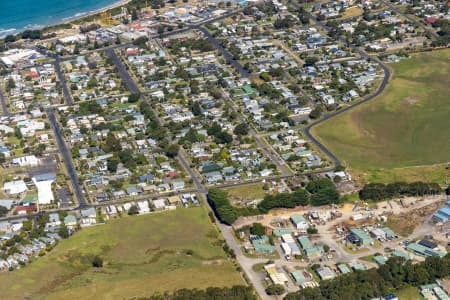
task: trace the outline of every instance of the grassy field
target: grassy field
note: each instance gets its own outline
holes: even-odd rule
[[[387,220],[387,221],[385,225],[390,228],[393,228],[398,235],[405,237],[407,237],[413,233],[415,229],[419,224],[415,217],[414,219],[413,217],[407,218],[406,219],[404,215],[390,215]]]
[[[419,300],[424,299],[420,294],[418,288],[416,287],[410,286],[405,288],[404,288],[395,293],[397,294],[397,295],[400,300]]]
[[[110,221],[106,225],[85,228],[67,240],[62,241],[53,251],[23,269],[9,273],[0,273],[0,281],[1,299],[125,299],[183,288],[205,288],[211,286],[229,286],[244,283],[232,263],[228,261],[221,247],[217,231],[211,224],[204,208],[190,208],[156,214],[122,218]],[[94,269],[86,258],[90,255],[100,255],[104,260],[104,268]],[[193,250],[192,256],[187,254],[186,250]]]
[[[264,198],[266,191],[262,188],[264,187],[264,183],[256,183],[256,184],[241,186],[230,188],[223,189],[228,192],[228,196],[232,198],[237,198],[245,200],[252,200],[257,199]]]
[[[312,130],[314,134],[342,160],[361,181],[430,180],[443,183],[446,172],[444,164],[450,161],[450,123],[450,104],[448,96],[450,91],[450,49],[416,54],[410,58],[390,65],[393,71],[393,75],[388,86],[382,95],[377,98],[350,111],[319,125]]]

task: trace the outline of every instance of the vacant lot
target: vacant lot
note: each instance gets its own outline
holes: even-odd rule
[[[8,273],[0,273],[0,281],[1,299],[98,299],[127,299],[138,296],[150,295],[156,292],[169,291],[182,288],[205,288],[209,286],[229,286],[243,283],[242,279],[222,250],[217,231],[213,228],[205,211],[201,208],[188,208],[164,213],[123,218],[111,221],[105,225],[83,229],[72,237],[60,243],[52,252],[21,270]],[[104,267],[97,269],[92,267],[88,257],[93,254],[100,255],[104,260]]]
[[[442,182],[445,165],[434,166],[421,169],[416,167],[446,163],[450,161],[450,117],[450,103],[449,99],[450,91],[450,49],[416,54],[411,58],[391,65],[393,71],[393,75],[389,84],[384,93],[376,99],[319,125],[312,132],[328,147],[364,181],[403,180],[425,180],[430,179]],[[385,171],[388,175],[384,176]]]
[[[236,187],[228,188],[224,189],[228,194],[230,200],[236,205],[242,204],[256,199],[260,199],[265,197],[264,183],[256,183],[256,184],[240,186]]]

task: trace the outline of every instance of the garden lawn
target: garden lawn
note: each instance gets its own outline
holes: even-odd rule
[[[132,217],[126,216],[110,221],[105,225],[85,228],[68,239],[61,242],[48,254],[20,270],[8,273],[0,273],[1,299],[22,299],[26,297],[33,299],[127,299],[135,297],[152,295],[156,292],[172,291],[183,288],[205,288],[211,286],[230,286],[244,283],[240,275],[223,251],[218,231],[213,227],[205,210],[200,207]],[[104,261],[104,268],[93,268],[88,257],[93,255],[100,255]]]
[[[320,124],[312,130],[313,134],[348,166],[359,180],[376,182],[405,180],[410,181],[421,180],[443,182],[445,178],[445,164],[450,161],[450,86],[450,49],[415,54],[410,58],[389,65],[394,72],[386,89],[379,97],[345,113]]]

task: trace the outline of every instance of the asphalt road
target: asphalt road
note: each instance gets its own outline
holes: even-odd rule
[[[60,83],[62,87],[63,93],[66,100],[67,105],[73,105],[73,103],[71,95],[66,83],[66,81],[64,76],[62,73],[60,65],[60,57],[57,55],[56,55],[54,63],[55,70],[59,79]]]
[[[2,115],[6,116],[9,115],[8,109],[7,107],[5,98],[1,87],[0,88],[0,98],[2,109]]]
[[[116,53],[115,54],[114,48],[109,48],[104,51],[107,55],[113,62],[117,68],[117,70],[129,91],[134,94],[138,94],[141,95],[141,93],[137,85],[131,77],[128,72],[125,66],[120,60]]]
[[[311,134],[311,128],[320,124],[332,118],[342,114],[356,107],[368,102],[372,100],[378,96],[383,92],[387,85],[391,76],[391,72],[387,66],[382,62],[377,60],[377,61],[384,72],[384,76],[382,81],[376,92],[371,94],[360,101],[350,106],[341,109],[333,113],[325,115],[324,117],[310,124],[302,129],[303,134],[310,140],[324,153],[331,159],[336,166],[342,165],[341,160],[335,155],[325,146]],[[367,56],[367,54],[357,48],[356,51]]]
[[[61,133],[61,130],[52,109],[46,111],[55,135],[55,137],[67,171],[73,186],[75,194],[79,204],[78,208],[84,208],[88,206],[85,199],[82,189],[79,183],[78,177],[73,164],[71,156],[63,137]]]
[[[435,40],[439,37],[436,33],[418,20],[413,17],[410,16],[401,12],[398,8],[387,1],[382,1],[383,4],[387,6],[390,10],[395,12],[399,15],[403,16],[406,19],[413,23],[417,26],[423,29],[430,37],[431,38]]]
[[[199,27],[198,30],[202,32],[209,42],[213,44],[214,47],[220,51],[227,62],[231,64],[234,68],[236,70],[237,70],[242,78],[248,78],[250,75],[248,71],[240,64],[238,60],[234,59],[233,55],[226,49],[224,48],[218,40],[211,35],[207,29],[203,27]]]
[[[350,46],[351,49],[362,57],[368,60],[373,60],[378,63],[384,72],[384,76],[382,81],[376,92],[369,95],[362,100],[355,103],[350,106],[346,107],[334,112],[326,115],[320,119],[311,123],[307,126],[302,129],[303,134],[310,140],[325,154],[331,159],[335,166],[339,166],[343,164],[340,159],[334,154],[330,150],[311,134],[311,128],[320,124],[347,111],[363,104],[375,98],[381,94],[384,90],[388,84],[391,73],[390,69],[382,62],[378,58],[372,57],[362,50],[354,46]],[[308,15],[311,20],[320,27],[327,32],[331,29],[323,22],[318,20],[313,15],[309,13]],[[293,7],[298,9],[301,6],[296,3],[290,2]],[[346,41],[341,38],[340,42],[346,45]]]
[[[236,241],[231,231],[231,228],[215,220],[217,225],[221,231],[228,245],[234,250],[236,257],[245,273],[249,278],[257,292],[263,300],[272,298],[267,296],[259,274],[253,271],[252,267],[255,263],[266,261],[266,260],[251,259],[244,256],[240,246]],[[53,110],[47,111],[49,119],[53,128],[58,145],[79,202],[79,207],[74,209],[87,207],[92,205],[87,204],[80,185],[72,162],[70,153],[62,136],[59,125],[56,120]],[[385,73],[384,79],[377,91],[363,100],[350,107],[345,108],[332,114],[327,115],[323,118],[317,121],[312,123],[304,129],[304,135],[317,145],[317,147],[332,159],[335,165],[341,165],[340,160],[315,138],[310,134],[310,129],[315,126],[354,107],[373,99],[383,91],[387,84],[389,79],[390,73],[389,69],[383,64],[379,62]],[[175,34],[192,29],[197,29],[203,32],[205,36],[222,54],[227,61],[240,73],[242,77],[248,77],[249,73],[242,67],[238,61],[234,60],[231,54],[220,45],[219,41],[212,36],[207,30],[199,25],[193,25],[185,29],[171,32],[170,34]],[[130,92],[143,96],[137,85],[130,76],[125,66],[120,60],[114,51],[117,46],[105,49],[105,53],[110,57],[116,66],[117,70]],[[188,162],[182,152],[178,157],[186,170],[192,178],[198,192],[206,199],[207,188],[201,183],[201,179],[197,175],[190,167]],[[59,66],[59,57],[54,55],[56,70],[63,86],[64,94],[69,105],[73,102],[67,99],[66,92],[69,92],[66,85]],[[274,162],[278,161],[271,156],[270,150],[266,149],[265,145],[258,143],[259,146],[269,152],[269,156]],[[302,174],[303,175],[323,173],[324,169],[320,171],[313,171]],[[227,185],[230,186],[238,186],[248,184],[240,182]],[[295,175],[284,174],[276,178],[288,178]],[[358,49],[354,49],[364,57],[368,57],[367,54]],[[7,219],[12,220],[16,217],[14,216]],[[211,211],[211,206],[207,206]],[[221,187],[228,186],[223,184]],[[16,218],[22,218],[21,215]]]

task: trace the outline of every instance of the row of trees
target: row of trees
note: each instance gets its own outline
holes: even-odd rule
[[[316,179],[311,181],[307,184],[306,189],[311,195],[309,201],[312,206],[319,206],[333,204],[338,204],[340,200],[340,196],[333,182],[327,178]]]
[[[268,195],[258,204],[258,208],[261,213],[267,213],[270,209],[277,208],[293,208],[297,206],[304,206],[309,204],[309,197],[305,190],[301,189],[291,193],[280,193],[273,195]]]
[[[259,213],[259,211],[254,209],[244,208],[240,208],[232,206],[229,202],[227,192],[216,188],[208,190],[208,201],[215,213],[220,222],[229,225],[233,224],[239,216],[244,216],[255,215]]]
[[[288,294],[284,299],[287,300],[314,300],[337,299],[371,299],[381,297],[411,285],[416,287],[425,284],[430,283],[437,279],[450,276],[450,254],[443,258],[435,257],[429,257],[423,263],[414,264],[410,261],[406,261],[400,257],[394,257],[389,259],[386,264],[379,267],[363,271],[357,271],[349,274],[343,275],[329,281],[322,281],[319,288],[307,288],[295,293]]]
[[[137,298],[140,300],[212,300],[210,299],[219,300],[254,300],[258,299],[251,287],[241,286],[234,286],[232,287],[223,287],[225,288],[210,287],[205,290],[191,289],[193,290],[186,289],[182,289],[177,291],[172,294],[167,293],[161,294],[157,294],[149,297],[143,298]]]
[[[266,195],[262,201],[258,204],[257,209],[243,208],[234,207],[229,203],[227,192],[216,188],[210,189],[208,193],[208,200],[218,219],[222,222],[229,225],[233,224],[236,219],[241,216],[246,216],[266,213],[270,210],[276,208],[293,208],[297,206],[305,206],[310,204],[314,206],[318,206],[339,203],[340,198],[339,194],[334,185],[329,179],[323,178],[309,182],[305,189],[300,189],[291,193],[280,193],[272,195]]]
[[[401,196],[416,196],[433,195],[440,194],[442,191],[440,187],[437,183],[413,182],[414,183],[396,182],[388,184],[377,183],[373,183],[365,185],[359,192],[360,199],[365,200],[373,200],[377,201],[386,199],[390,199]]]

